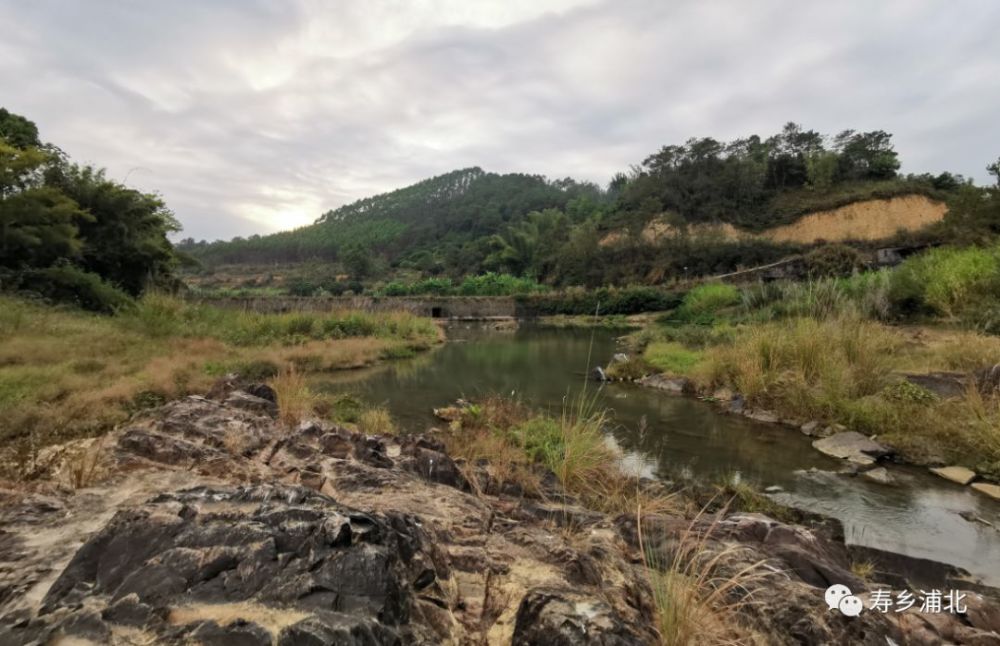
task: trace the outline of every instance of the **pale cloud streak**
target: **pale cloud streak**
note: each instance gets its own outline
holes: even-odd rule
[[[470,164],[501,172],[528,172],[606,182],[610,176],[666,144],[697,135],[730,138],[750,133],[771,134],[789,119],[822,131],[882,128],[893,132],[907,172],[951,170],[985,180],[984,165],[1000,153],[1000,38],[1000,5],[989,0],[806,3],[789,0],[652,2],[595,0],[474,2],[393,0],[348,2],[292,1],[145,2],[42,0],[0,0],[0,104],[37,121],[45,138],[63,147],[74,159],[107,167],[114,177],[128,177],[133,185],[162,192],[191,236],[210,239],[267,232],[305,224],[337,205]]]

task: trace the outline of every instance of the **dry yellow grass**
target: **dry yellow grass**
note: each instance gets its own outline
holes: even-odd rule
[[[42,305],[16,298],[0,297],[0,440],[9,463],[28,464],[32,453],[49,444],[102,433],[127,420],[136,411],[185,394],[206,391],[220,375],[254,362],[267,361],[278,367],[294,366],[299,373],[326,371],[363,366],[403,349],[408,352],[429,346],[440,339],[440,330],[428,321],[400,313],[371,315],[355,312],[261,315],[223,311],[156,296],[142,302],[135,312],[109,317]]]

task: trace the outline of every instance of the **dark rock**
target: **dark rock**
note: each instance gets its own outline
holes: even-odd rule
[[[261,626],[255,623],[241,619],[238,619],[223,626],[213,621],[206,621],[201,623],[189,633],[191,639],[204,646],[271,646],[273,642],[271,633]]]
[[[266,399],[249,393],[244,391],[237,390],[230,393],[226,398],[224,402],[227,406],[273,417],[277,414],[278,408],[274,400]],[[270,388],[265,386],[273,397],[274,393]]]
[[[43,599],[43,614],[70,612],[70,618],[60,626],[89,634],[106,630],[106,622],[166,629],[157,619],[168,608],[193,598],[204,604],[246,602],[307,613],[311,617],[283,631],[279,643],[373,643],[397,643],[413,626],[406,628],[417,591],[428,587],[439,577],[429,539],[416,522],[393,515],[375,516],[354,511],[306,488],[264,485],[247,487],[202,487],[158,496],[141,508],[120,512],[79,550]],[[271,643],[249,614],[243,621],[220,626],[209,621],[193,624],[185,638],[213,644]],[[106,599],[102,617],[76,610],[79,590],[92,599]],[[346,615],[322,613],[334,607]]]
[[[962,373],[948,372],[933,372],[924,374],[907,374],[903,375],[906,380],[931,392],[942,398],[963,397],[968,387],[969,376]]]
[[[609,380],[603,368],[599,366],[594,368],[591,372],[591,376],[594,381],[605,382]]]
[[[589,644],[603,646],[621,646],[651,643],[648,635],[641,635],[620,617],[604,600],[562,589],[536,588],[529,591],[523,598],[518,608],[511,646],[576,646],[580,644]]]
[[[402,462],[402,467],[416,474],[427,480],[458,488],[467,487],[466,480],[452,458],[445,453],[429,448],[425,448],[416,444],[407,444],[402,447],[402,454],[408,458]]]
[[[258,383],[249,385],[246,389],[246,392],[253,396],[263,399],[272,403],[277,404],[277,395],[273,388],[266,384]]]
[[[152,607],[140,601],[138,594],[131,593],[120,598],[105,609],[102,613],[102,618],[111,623],[129,626],[141,627],[161,619]]]

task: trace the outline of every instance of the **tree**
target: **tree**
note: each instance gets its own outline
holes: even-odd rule
[[[362,280],[370,275],[373,267],[373,261],[370,250],[358,244],[348,246],[343,252],[342,261],[345,270],[356,280]]]
[[[58,164],[47,170],[46,179],[48,186],[57,188],[87,211],[90,217],[80,223],[79,230],[82,246],[78,265],[85,270],[99,275],[133,296],[138,296],[150,286],[170,286],[177,261],[174,250],[167,237],[168,233],[179,231],[180,226],[160,196],[140,192],[108,179],[104,170],[70,164]]]
[[[989,173],[995,176],[997,187],[1000,188],[1000,157],[998,160],[992,164],[988,165],[987,169]]]
[[[6,268],[46,267],[61,258],[78,258],[83,245],[78,236],[78,226],[93,219],[71,199],[56,189],[41,184],[41,172],[50,157],[35,148],[20,149],[0,141],[0,264]]]
[[[0,108],[0,137],[16,148],[24,149],[42,147],[39,139],[37,126],[31,121],[19,115],[11,113],[4,108]]]

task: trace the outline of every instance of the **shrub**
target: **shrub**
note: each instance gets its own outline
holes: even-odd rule
[[[806,254],[804,259],[808,275],[812,278],[843,276],[850,274],[864,266],[864,258],[861,252],[847,245],[841,244],[828,244],[813,250]]]
[[[722,283],[707,283],[694,288],[685,295],[682,303],[676,314],[679,319],[692,322],[702,322],[711,323],[715,315],[722,309],[739,304],[741,300],[741,293],[735,286]]]
[[[87,272],[70,265],[59,265],[47,268],[27,270],[19,274],[17,283],[20,290],[39,294],[45,298],[56,302],[73,304],[84,309],[110,314],[128,307],[133,304],[132,299],[123,291],[105,282],[96,274]]]
[[[900,314],[924,313],[955,317],[969,306],[979,306],[983,300],[994,300],[1000,288],[1000,253],[997,249],[969,248],[963,249],[941,248],[932,250],[908,259],[893,272],[890,287],[890,297],[896,312]]]

